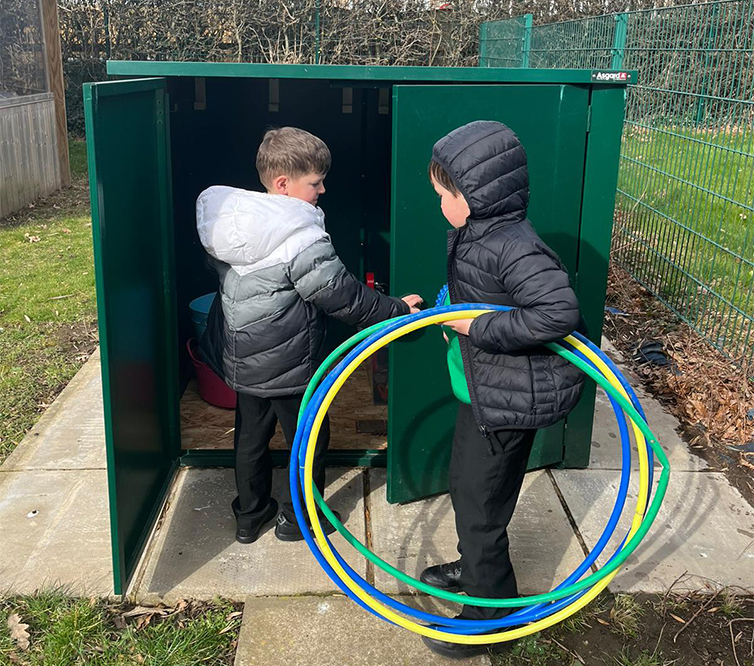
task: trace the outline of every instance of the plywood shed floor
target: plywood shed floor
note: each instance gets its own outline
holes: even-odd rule
[[[374,405],[372,394],[371,374],[363,363],[343,387],[330,408],[331,432],[330,450],[342,450],[383,449],[387,446],[386,426],[387,422],[387,405]],[[182,448],[189,449],[221,450],[233,448],[234,411],[213,406],[207,403],[200,397],[196,380],[192,379],[188,385],[181,400],[181,428]],[[271,445],[272,449],[287,449],[279,424]]]

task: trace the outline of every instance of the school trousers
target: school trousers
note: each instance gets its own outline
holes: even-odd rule
[[[475,420],[471,406],[462,403],[458,411],[452,448],[449,472],[449,489],[455,516],[461,565],[460,586],[467,595],[490,598],[513,598],[518,596],[516,578],[510,557],[508,527],[516,506],[534,439],[537,430],[500,430],[483,435]],[[471,619],[492,619],[502,617],[517,609],[485,608],[465,605],[459,617]]]
[[[238,393],[235,417],[234,445],[235,457],[235,475],[237,494],[232,506],[239,528],[254,531],[261,527],[271,499],[273,465],[269,444],[275,432],[276,424],[280,423],[288,447],[292,448],[296,430],[298,413],[304,395],[267,398]],[[324,496],[325,480],[325,460],[330,434],[329,418],[325,418],[316,443],[313,467],[313,478],[318,489]],[[291,498],[287,470],[281,499],[282,510],[288,520],[295,523],[296,519]]]

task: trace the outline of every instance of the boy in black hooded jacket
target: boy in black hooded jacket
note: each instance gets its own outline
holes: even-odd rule
[[[425,568],[420,579],[439,588],[487,598],[512,598],[519,595],[510,556],[507,528],[515,508],[536,430],[552,425],[567,415],[579,399],[584,379],[577,368],[542,346],[572,332],[581,323],[578,303],[566,270],[555,253],[539,238],[527,217],[529,186],[525,150],[512,130],[499,122],[477,121],[456,129],[435,144],[429,170],[432,183],[441,199],[442,212],[454,229],[448,233],[448,284],[451,303],[486,303],[512,306],[516,309],[448,323],[459,338],[449,355],[450,369],[463,367],[465,387],[454,381],[454,391],[460,400],[450,464],[450,493],[456,517],[460,560]],[[422,637],[429,648],[445,656],[464,657],[485,652],[485,646],[460,645]],[[510,609],[464,606],[459,618],[491,619],[504,617]]]

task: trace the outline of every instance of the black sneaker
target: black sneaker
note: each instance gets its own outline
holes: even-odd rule
[[[488,652],[490,646],[486,645],[473,645],[452,643],[424,636],[421,636],[423,642],[432,652],[450,659],[464,659],[485,654]]]
[[[460,591],[460,587],[459,582],[461,574],[461,559],[453,562],[432,566],[423,570],[420,576],[421,581],[434,587],[445,591],[454,592]]]
[[[477,645],[462,644],[445,641],[424,636],[422,636],[422,641],[432,652],[450,659],[464,659],[485,654],[489,652],[496,653],[501,653],[509,650],[516,644],[516,640],[511,641]],[[505,609],[503,613],[503,617],[513,612],[513,609]],[[454,619],[470,619],[468,618],[463,618],[462,615],[456,615]],[[487,633],[496,633],[503,630],[497,629]]]
[[[254,542],[258,539],[261,530],[264,525],[275,517],[278,511],[278,504],[276,500],[271,499],[267,509],[263,516],[259,526],[254,530],[237,527],[236,534],[236,541],[243,544],[250,544]]]
[[[289,542],[300,541],[305,538],[300,529],[297,522],[289,520],[282,510],[277,519],[275,527],[275,537],[282,541]],[[336,531],[334,526],[324,517],[319,517],[322,523],[324,534],[329,535]],[[341,515],[336,511],[333,512],[339,521],[341,520]]]

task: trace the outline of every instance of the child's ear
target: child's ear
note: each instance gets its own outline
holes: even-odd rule
[[[272,183],[272,187],[273,193],[283,195],[288,195],[288,188],[289,180],[286,175],[281,175],[273,179]]]

